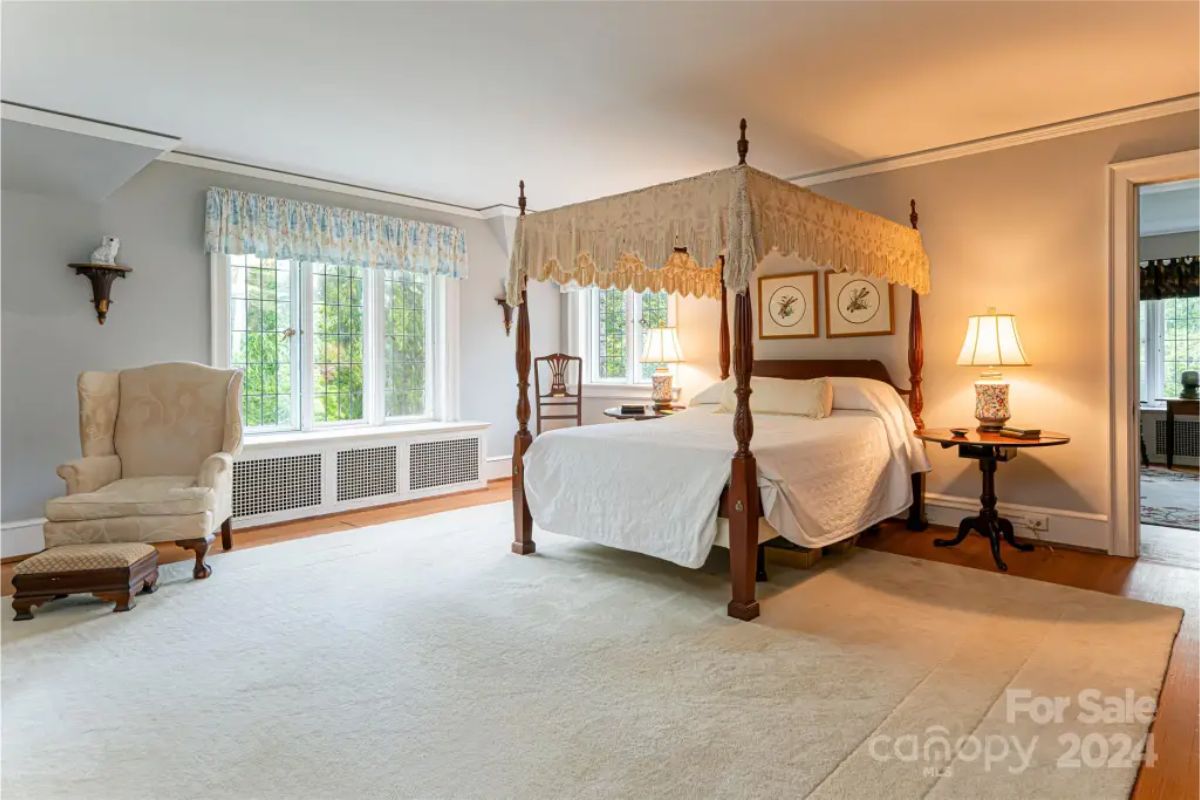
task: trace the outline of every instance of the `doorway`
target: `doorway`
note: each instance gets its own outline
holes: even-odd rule
[[[1200,179],[1186,179],[1138,186],[1137,202],[1137,260],[1139,356],[1137,363],[1139,456],[1139,556],[1200,569],[1200,395],[1196,384],[1200,369]]]
[[[1112,164],[1107,167],[1109,194],[1109,470],[1111,482],[1109,513],[1109,554],[1132,558],[1141,556],[1141,483],[1142,373],[1149,372],[1142,367],[1139,246],[1141,233],[1139,215],[1142,188],[1200,179],[1200,150],[1189,150]],[[1175,564],[1188,559],[1191,550],[1185,548],[1180,559],[1169,553],[1163,554]],[[1164,376],[1163,397],[1169,394]]]

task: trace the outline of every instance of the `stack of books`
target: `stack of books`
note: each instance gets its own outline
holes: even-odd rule
[[[1022,439],[1038,439],[1041,435],[1041,429],[1029,429],[1005,426],[997,432],[1001,435],[1009,438]]]

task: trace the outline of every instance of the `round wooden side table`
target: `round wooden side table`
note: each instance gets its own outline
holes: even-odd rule
[[[673,406],[666,410],[662,410],[656,409],[653,405],[647,404],[642,413],[623,413],[619,406],[605,409],[603,413],[608,417],[621,420],[646,420],[655,419],[671,415],[678,411],[686,408],[686,406],[679,405]]]
[[[959,457],[977,460],[982,474],[981,508],[977,516],[964,518],[960,523],[957,535],[951,539],[935,539],[934,546],[947,547],[960,544],[973,529],[989,540],[994,561],[999,570],[1007,572],[1007,566],[1000,556],[1000,543],[1001,539],[1019,551],[1032,551],[1033,545],[1017,542],[1011,522],[999,515],[996,509],[995,474],[998,462],[1012,461],[1021,449],[1063,445],[1070,441],[1069,436],[1044,430],[1038,438],[1016,438],[968,428],[962,435],[945,428],[931,428],[914,432],[922,440],[939,443],[943,449],[957,447]]]

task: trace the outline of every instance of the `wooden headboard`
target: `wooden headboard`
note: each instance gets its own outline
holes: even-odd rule
[[[754,360],[751,373],[755,377],[768,377],[790,379],[809,379],[821,377],[860,377],[878,380],[893,386],[899,394],[908,395],[910,390],[898,386],[892,381],[884,364],[878,360],[868,359],[782,359],[780,360]]]

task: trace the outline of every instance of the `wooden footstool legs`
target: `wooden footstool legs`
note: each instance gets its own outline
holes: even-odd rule
[[[134,596],[140,592],[151,593],[156,589],[158,578],[157,552],[152,545],[137,543],[106,543],[83,545],[65,545],[51,548],[20,563],[14,571],[13,582],[15,592],[12,603],[16,620],[32,619],[32,609],[49,601],[73,594],[91,594],[98,598],[115,604],[114,612],[128,611],[135,606]]]

